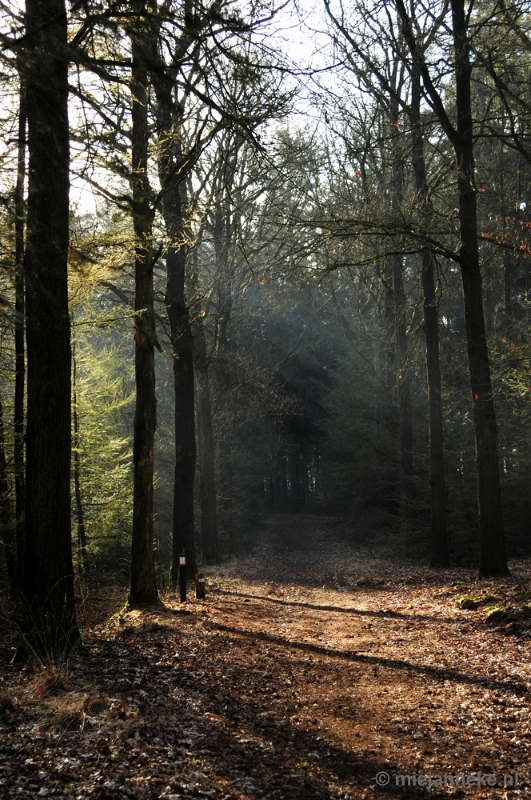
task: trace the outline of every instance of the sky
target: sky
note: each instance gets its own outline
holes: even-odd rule
[[[312,86],[312,81],[308,74],[313,70],[321,70],[325,65],[329,38],[318,31],[325,26],[323,6],[322,0],[290,0],[281,6],[278,13],[266,29],[266,35],[263,40],[269,48],[286,56],[293,71],[293,79],[301,93],[294,103],[293,126],[300,126],[311,120],[313,112],[306,86]],[[84,180],[72,173],[70,198],[72,206],[80,213],[90,214],[96,210],[97,198],[92,187]],[[76,112],[72,109],[71,118]]]

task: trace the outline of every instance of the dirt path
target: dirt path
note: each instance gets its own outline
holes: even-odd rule
[[[531,661],[526,612],[522,610],[530,582],[529,564],[516,564],[511,581],[477,584],[471,571],[432,572],[359,557],[340,541],[334,519],[279,516],[270,518],[261,531],[254,556],[231,564],[212,577],[207,601],[182,604],[169,597],[160,609],[117,616],[92,632],[87,649],[55,681],[12,667],[5,672],[5,689],[13,701],[4,708],[0,749],[0,796],[13,797],[179,798],[208,797],[224,800],[348,798],[515,797],[529,792],[531,735],[530,714]],[[499,616],[500,629],[485,624],[489,607],[515,608]],[[459,603],[480,606],[475,610],[460,610]]]

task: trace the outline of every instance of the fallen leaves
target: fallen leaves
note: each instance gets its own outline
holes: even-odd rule
[[[7,797],[63,797],[101,800],[209,797],[219,800],[303,800],[390,797],[386,790],[375,785],[375,775],[383,770],[393,775],[485,772],[502,775],[518,771],[521,787],[529,785],[531,726],[529,707],[531,673],[527,619],[530,579],[529,565],[519,562],[511,582],[479,582],[466,570],[436,572],[362,557],[337,537],[333,521],[308,517],[272,517],[253,556],[233,563],[211,579],[207,601],[181,604],[167,596],[164,609],[140,610],[103,617],[87,605],[87,615],[93,622],[85,651],[71,660],[64,674],[53,676],[6,664],[0,689],[0,792]],[[499,797],[499,790],[469,786],[467,797]],[[434,786],[430,796],[448,793]],[[429,797],[417,786],[414,797]],[[458,602],[471,597],[473,608]],[[97,608],[106,605],[100,591]]]

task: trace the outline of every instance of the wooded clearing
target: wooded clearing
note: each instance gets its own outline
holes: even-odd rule
[[[528,559],[511,562],[511,579],[478,581],[474,569],[435,570],[379,559],[342,538],[343,527],[332,517],[280,515],[266,517],[256,531],[253,554],[212,571],[206,601],[181,604],[174,595],[165,595],[160,606],[121,612],[126,595],[120,590],[92,594],[83,605],[85,650],[55,669],[3,664],[1,685],[0,795],[7,797],[182,798],[195,796],[229,800],[452,796],[476,798],[524,796],[530,783],[530,695],[531,569]],[[447,778],[481,774],[502,781],[517,778],[519,786],[452,786]],[[445,777],[448,785],[427,790],[419,776]],[[390,784],[378,788],[375,779],[387,773]]]

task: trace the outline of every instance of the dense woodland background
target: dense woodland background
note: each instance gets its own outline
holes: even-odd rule
[[[437,565],[479,566],[482,575],[505,574],[507,555],[527,555],[530,547],[530,339],[531,23],[528,4],[520,1],[351,2],[279,7],[273,2],[75,2],[27,0],[25,11],[2,6],[1,237],[0,507],[2,583],[17,615],[21,596],[26,638],[45,628],[75,643],[74,579],[88,586],[131,579],[130,603],[153,601],[159,588],[176,581],[176,557],[185,547],[190,570],[248,549],[258,516],[264,512],[320,512],[341,517],[357,546],[379,548]],[[92,190],[90,204],[76,189],[67,205],[68,170],[74,186]]]

